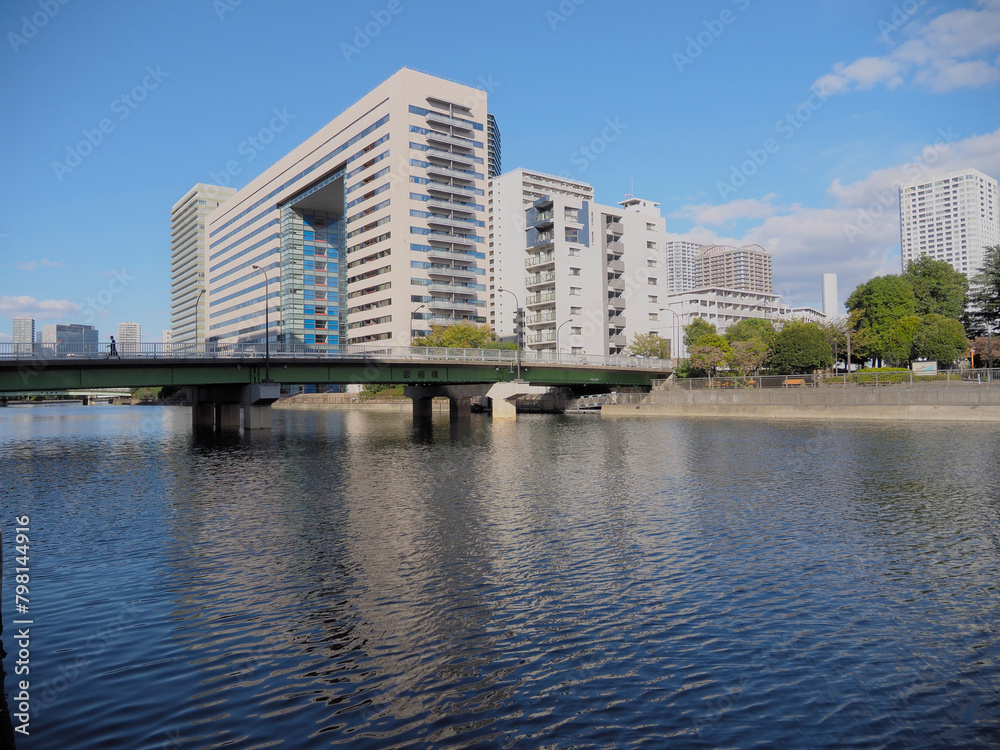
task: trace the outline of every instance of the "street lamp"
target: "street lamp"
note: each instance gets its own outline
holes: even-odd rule
[[[574,322],[574,319],[568,319],[557,326],[556,333],[555,341],[556,353],[556,361],[559,362],[559,332],[562,327],[568,323]]]
[[[669,308],[659,308],[659,311],[664,311],[668,312],[674,316],[674,323],[671,329],[671,334],[672,338],[671,343],[671,359],[677,359],[680,349],[679,343],[677,339],[679,338],[679,316],[676,312]]]
[[[265,269],[257,265],[251,265],[252,269],[260,271],[264,274],[265,278],[265,331],[264,335],[265,339],[265,382],[270,382],[269,367],[269,279]]]
[[[520,336],[516,326],[515,329],[516,356],[517,368],[517,380],[521,381],[521,369],[520,346]],[[519,324],[520,320],[520,305],[516,294],[511,290],[498,287],[498,291],[502,293],[509,293],[514,297],[516,306],[516,319]]]
[[[421,308],[425,308],[427,304],[421,304],[411,312],[411,321],[414,319],[414,317]],[[410,335],[410,346],[412,349],[413,343],[413,337],[412,322],[411,322]]]
[[[206,293],[207,289],[202,289],[196,299],[195,310],[195,316],[194,337],[196,349],[197,354],[199,327],[199,306],[201,298]]]

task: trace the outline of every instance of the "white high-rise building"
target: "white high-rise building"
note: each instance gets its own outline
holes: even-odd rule
[[[924,179],[899,185],[902,267],[904,271],[908,263],[922,255],[947,262],[970,279],[977,274],[982,265],[985,247],[1000,244],[1000,206],[998,202],[998,184],[996,180],[974,169],[967,169],[938,176],[933,179]]]
[[[163,352],[168,353],[172,351],[172,329],[163,329],[162,332],[162,338]]]
[[[838,295],[837,275],[834,273],[826,273],[822,275],[822,295],[823,313],[826,318],[833,319],[838,317],[840,313]]]
[[[703,245],[698,243],[684,240],[673,240],[665,242],[666,285],[668,293],[684,292],[697,288],[699,284],[699,276],[698,257]]]
[[[699,251],[696,262],[697,266],[696,274],[698,287],[715,287],[733,289],[743,289],[757,292],[772,293],[771,256],[759,245],[753,244],[737,248],[723,245],[704,246]]]
[[[173,206],[171,213],[171,330],[177,343],[195,344],[204,342],[206,324],[202,294],[206,288],[205,257],[207,216],[227,199],[236,193],[236,189],[199,183],[186,193],[184,197]]]
[[[120,353],[128,353],[135,354],[140,351],[141,335],[141,324],[134,322],[124,322],[117,325],[117,346]]]
[[[263,341],[267,307],[270,339],[323,351],[377,341],[405,345],[435,323],[486,322],[485,192],[487,177],[486,91],[403,68],[359,100],[230,198],[208,218],[208,258],[207,341]]]
[[[17,316],[13,318],[12,340],[15,353],[31,353],[33,350],[33,345],[35,341],[35,320],[29,316]]]
[[[489,181],[487,198],[488,236],[487,254],[488,266],[488,321],[498,337],[512,341],[515,333],[516,299],[523,309],[526,304],[526,265],[527,259],[526,212],[535,201],[550,196],[563,196],[577,209],[593,202],[593,188],[588,184],[518,167]],[[497,291],[506,288],[510,293]]]

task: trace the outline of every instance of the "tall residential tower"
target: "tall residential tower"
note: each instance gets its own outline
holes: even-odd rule
[[[947,262],[970,279],[977,274],[982,265],[985,247],[1000,244],[1000,208],[998,204],[998,182],[973,168],[940,175],[934,179],[925,179],[899,185],[902,267],[904,271],[908,263],[922,255]]]

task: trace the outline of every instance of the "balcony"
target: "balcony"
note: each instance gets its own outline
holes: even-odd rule
[[[621,348],[627,346],[627,341],[626,336],[622,335],[613,335],[609,337],[609,346],[613,346]]]
[[[452,278],[476,279],[477,275],[473,270],[466,268],[438,266],[432,266],[426,270],[429,276],[440,276]]]
[[[609,262],[608,265],[608,271],[618,274],[624,273],[625,270],[624,261],[616,259]]]
[[[622,254],[624,251],[624,246],[622,242],[618,241],[606,241],[606,248],[609,253]]]
[[[526,325],[530,326],[554,322],[557,316],[554,309],[538,313],[533,315],[529,315],[525,317],[525,321]]]
[[[439,209],[463,213],[473,214],[477,210],[472,204],[462,203],[454,201],[449,201],[441,199],[433,199],[426,201],[426,206],[431,209]]]
[[[624,292],[626,287],[624,279],[620,278],[613,278],[608,280],[608,286],[609,290],[613,290],[617,292]]]
[[[536,234],[534,246],[537,246],[553,242],[553,232],[537,232]]]
[[[525,336],[525,344],[536,344],[555,343],[556,329],[553,328],[540,331],[537,334]]]
[[[536,214],[534,221],[534,227],[550,224],[552,224],[554,219],[554,215],[552,211],[544,211]]]
[[[475,188],[463,185],[457,185],[436,181],[429,181],[426,187],[430,191],[435,191],[454,195],[479,196]]]
[[[528,256],[525,261],[525,267],[529,268],[535,266],[547,265],[554,264],[554,260],[555,254],[550,252],[551,253],[544,253]]]
[[[469,254],[431,246],[427,253],[429,259],[442,259],[459,261],[465,263],[475,263],[475,258]]]
[[[453,284],[441,283],[430,283],[426,288],[427,291],[433,293],[442,293],[458,295],[471,296],[476,297],[477,291],[470,287]]]
[[[472,313],[478,312],[479,306],[466,301],[440,299],[435,298],[426,304],[428,309],[447,310],[455,310]]]
[[[476,224],[474,220],[450,217],[436,214],[432,214],[427,217],[428,224],[434,225],[454,227],[473,231],[479,228]]]
[[[547,292],[542,292],[531,295],[527,295],[525,301],[525,306],[533,307],[548,306],[554,306],[556,296],[554,291],[549,291]]]
[[[460,137],[451,135],[437,131],[431,131],[427,132],[427,140],[440,143],[446,143],[453,146],[469,149],[470,151],[474,149],[474,145],[470,139]]]
[[[450,177],[456,179],[467,180],[471,182],[477,179],[477,174],[470,171],[452,168],[431,163],[426,168],[428,175],[434,175]]]
[[[470,167],[475,166],[475,161],[472,155],[432,148],[430,148],[425,152],[428,157],[441,159],[455,162],[459,162]]]
[[[427,236],[429,242],[440,242],[449,243],[453,245],[460,245],[471,248],[475,247],[475,240],[465,235],[461,235],[445,232],[432,230]]]
[[[539,273],[526,277],[525,282],[528,288],[554,283],[555,279],[555,274],[551,272],[547,272],[545,273]]]
[[[619,328],[623,328],[626,324],[625,316],[620,315],[617,314],[609,316],[608,323],[609,327]]]
[[[426,121],[430,124],[436,124],[449,126],[467,131],[471,134],[474,129],[472,124],[457,118],[431,111],[426,116]]]

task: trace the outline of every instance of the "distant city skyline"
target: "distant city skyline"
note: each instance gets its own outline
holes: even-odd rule
[[[821,307],[823,273],[838,275],[839,307],[859,282],[901,268],[898,186],[968,168],[1000,178],[1000,1],[986,0],[929,4],[852,0],[834,4],[723,2],[717,8],[617,4],[595,0],[542,6],[517,0],[499,7],[442,1],[430,17],[403,3],[391,13],[383,2],[285,7],[251,3],[179,3],[166,7],[60,5],[58,13],[32,31],[23,28],[40,11],[37,3],[15,0],[0,10],[7,46],[0,51],[10,101],[19,102],[1,145],[8,178],[0,189],[0,341],[10,341],[13,317],[27,314],[40,326],[56,323],[92,324],[107,334],[121,321],[137,321],[155,339],[171,327],[170,207],[198,181],[241,188],[404,65],[483,89],[503,140],[503,171],[519,167],[587,182],[595,187],[595,201],[614,206],[629,193],[660,203],[668,240],[737,247],[758,244],[771,254],[774,292],[791,306]],[[336,29],[329,45],[317,50],[301,43],[303,13],[315,28]],[[313,82],[290,72],[323,63],[332,73],[320,97]],[[607,54],[610,28],[621,29],[619,54]],[[426,44],[451,30],[450,45]]]

